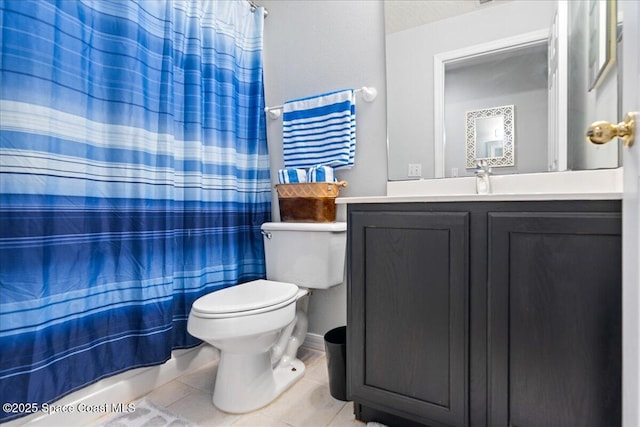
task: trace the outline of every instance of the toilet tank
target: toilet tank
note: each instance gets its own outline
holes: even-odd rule
[[[321,223],[272,222],[263,224],[262,229],[265,251],[267,279],[272,280],[292,283],[304,288],[325,289],[343,283],[346,251],[346,222]]]

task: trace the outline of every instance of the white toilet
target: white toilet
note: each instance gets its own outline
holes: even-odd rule
[[[187,325],[188,333],[220,349],[220,356],[213,397],[214,406],[226,412],[244,413],[266,406],[304,375],[305,365],[295,356],[307,333],[306,299],[310,289],[325,289],[343,283],[346,248],[346,223],[263,223],[262,230],[265,251],[267,280],[257,280],[210,293],[199,298],[192,305]]]

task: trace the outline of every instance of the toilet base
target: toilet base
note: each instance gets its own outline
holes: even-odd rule
[[[270,351],[258,354],[242,354],[221,352],[213,395],[213,404],[219,409],[225,412],[238,414],[253,411],[268,405],[303,376],[305,371],[305,364],[298,359],[294,359],[286,366],[279,366],[272,369]]]

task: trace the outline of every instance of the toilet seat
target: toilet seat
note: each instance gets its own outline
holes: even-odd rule
[[[274,310],[296,302],[298,295],[299,289],[295,284],[260,279],[210,293],[199,298],[192,304],[192,314],[204,318],[225,318],[252,315]]]

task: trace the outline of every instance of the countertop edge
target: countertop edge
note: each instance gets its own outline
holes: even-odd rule
[[[336,204],[388,203],[407,203],[430,202],[454,202],[485,201],[542,201],[565,200],[622,200],[623,196],[623,192],[605,192],[595,193],[545,193],[511,194],[506,193],[494,194],[442,194],[407,196],[373,196],[351,197],[340,197],[336,198]]]

